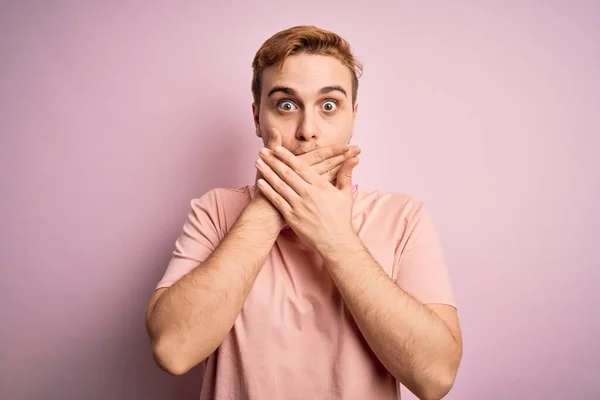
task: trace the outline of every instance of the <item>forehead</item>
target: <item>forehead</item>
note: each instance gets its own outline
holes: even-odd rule
[[[267,93],[272,86],[285,86],[296,90],[300,95],[305,94],[316,94],[321,88],[335,85],[343,87],[347,93],[351,93],[352,77],[351,71],[337,59],[331,56],[306,54],[302,53],[287,57],[281,66],[272,66],[263,70],[262,83],[262,92]]]

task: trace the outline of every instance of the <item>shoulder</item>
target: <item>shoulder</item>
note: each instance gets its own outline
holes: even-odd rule
[[[421,199],[409,194],[385,191],[369,190],[358,190],[356,198],[355,205],[358,211],[370,214],[370,215],[393,220],[401,219],[410,220],[426,212],[424,203]]]
[[[200,197],[191,200],[191,212],[197,220],[210,220],[217,230],[223,233],[228,231],[251,201],[253,194],[253,186],[248,185],[243,187],[234,189],[230,188],[215,188],[208,191]]]
[[[232,188],[214,188],[208,191],[199,197],[191,200],[191,204],[192,208],[197,208],[201,207],[206,208],[212,208],[216,209],[221,208],[227,208],[239,206],[243,207],[251,201],[253,194],[253,187],[248,185],[243,187],[234,189]]]
[[[402,193],[378,191],[358,191],[353,212],[355,217],[376,228],[377,233],[393,239],[401,244],[401,249],[410,242],[414,243],[419,240],[437,240],[436,228],[428,209],[423,200],[413,195]]]

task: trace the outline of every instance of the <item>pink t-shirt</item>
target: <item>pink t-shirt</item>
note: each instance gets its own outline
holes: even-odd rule
[[[400,391],[396,381],[376,358],[361,334],[320,257],[302,244],[292,230],[283,230],[277,240],[257,278],[240,314],[218,349],[204,361],[205,372],[200,399],[299,399],[366,399],[371,400],[400,398]],[[423,204],[410,196],[391,193],[358,191],[354,192],[353,223],[356,231],[369,252],[393,281],[423,303],[455,304],[442,250],[432,221]],[[157,288],[168,287],[200,264],[215,249],[253,197],[253,185],[238,189],[214,189],[190,203],[192,208],[167,269]]]

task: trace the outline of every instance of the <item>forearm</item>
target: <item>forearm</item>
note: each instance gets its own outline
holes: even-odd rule
[[[233,325],[242,308],[244,302],[282,227],[282,221],[277,212],[264,200],[257,200],[249,205],[220,244],[202,264],[176,282],[161,295],[152,311],[148,326],[157,357],[175,373],[185,372],[205,359],[218,347]]]
[[[421,398],[440,398],[445,395],[452,385],[460,357],[460,346],[443,320],[432,311],[400,288],[390,279],[368,252],[357,236],[351,236],[343,245],[321,252],[326,264],[360,330],[373,351],[382,363],[396,379]]]

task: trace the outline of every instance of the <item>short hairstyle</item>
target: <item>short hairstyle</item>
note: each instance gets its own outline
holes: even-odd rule
[[[362,66],[352,53],[349,43],[337,34],[314,26],[303,25],[289,28],[275,34],[264,42],[256,54],[252,63],[253,72],[252,87],[253,100],[256,105],[260,105],[262,74],[265,69],[272,66],[282,66],[285,59],[289,56],[302,53],[333,56],[350,70],[352,77],[352,103],[356,102],[358,87],[358,80],[362,73]]]

